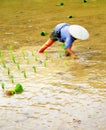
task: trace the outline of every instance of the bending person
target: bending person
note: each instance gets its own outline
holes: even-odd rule
[[[79,25],[71,25],[67,23],[61,23],[57,25],[54,29],[50,35],[50,36],[46,43],[40,48],[39,53],[43,53],[45,50],[46,49],[52,45],[55,41],[58,41],[64,43],[64,49],[66,50],[65,53],[66,51],[66,56],[73,55],[74,59],[78,59],[78,57],[72,50],[72,46],[74,42],[74,41],[78,39],[85,40],[89,38],[89,34],[87,30],[83,27]]]

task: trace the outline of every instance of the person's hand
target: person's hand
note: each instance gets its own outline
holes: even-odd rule
[[[74,55],[74,59],[79,59],[77,55]]]
[[[69,55],[70,54],[71,55],[73,59],[79,59],[78,56],[73,52],[75,51],[73,51],[69,48],[66,49]]]
[[[37,52],[42,53],[45,51],[42,49],[41,49]]]

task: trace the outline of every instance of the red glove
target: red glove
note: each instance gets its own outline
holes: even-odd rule
[[[43,53],[45,49],[46,49],[53,44],[54,40],[50,39],[41,47],[41,50],[40,48],[39,53]]]

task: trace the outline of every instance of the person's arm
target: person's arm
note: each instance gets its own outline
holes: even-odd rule
[[[67,38],[65,42],[65,48],[68,53],[73,56],[74,59],[78,59],[78,56],[73,52],[75,51],[72,51],[73,44],[74,42],[74,38],[73,40],[70,36],[68,37]]]
[[[39,53],[43,53],[45,50],[46,49],[51,46],[54,42],[55,41],[49,38],[47,42],[44,44],[42,44],[44,45],[40,48]]]
[[[74,59],[78,59],[78,56],[70,49],[72,48],[66,48],[67,51],[72,55],[73,55]]]

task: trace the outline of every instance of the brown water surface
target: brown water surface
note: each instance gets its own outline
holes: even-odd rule
[[[2,54],[0,62],[0,84],[5,83],[5,89],[10,89],[14,87],[17,83],[21,83],[24,87],[24,92],[20,94],[15,94],[9,97],[4,94],[0,86],[0,130],[70,130],[106,130],[106,61],[106,50],[105,37],[106,23],[105,21],[106,17],[105,13],[106,7],[106,2],[102,0],[90,0],[86,3],[80,0],[64,0],[64,5],[60,6],[61,0],[17,0],[11,1],[5,0],[0,0],[0,49]],[[50,48],[48,48],[44,54],[38,54],[38,50],[41,46],[48,38],[49,35],[43,36],[39,35],[43,31],[50,33],[54,26],[61,22],[66,22],[74,24],[79,24],[85,26],[89,30],[90,34],[90,38],[86,41],[76,41],[74,45],[73,50],[78,54],[79,58],[78,60],[73,60],[72,58],[63,56],[65,55],[61,47],[61,43],[57,42]],[[16,63],[13,62],[13,55],[15,58]],[[8,73],[8,67],[10,70],[10,76]],[[5,60],[6,68],[3,66]],[[33,67],[36,67],[36,71],[35,73]],[[18,65],[20,65],[20,70],[18,69]],[[24,72],[26,72],[26,79],[24,74]],[[69,18],[69,16],[73,16],[73,18]],[[25,52],[25,57],[22,56]],[[11,47],[13,48],[11,51]]]

